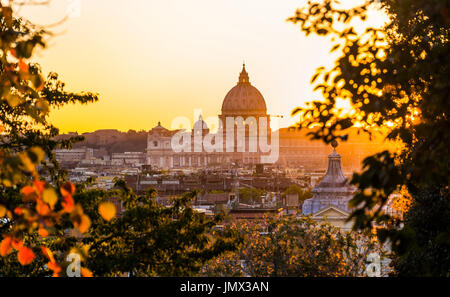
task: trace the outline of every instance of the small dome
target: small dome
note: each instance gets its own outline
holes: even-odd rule
[[[204,121],[203,120],[202,115],[200,115],[198,120],[194,123],[193,130],[208,130],[209,132],[209,129],[206,122]]]
[[[242,72],[240,73],[239,80],[236,86],[231,89],[227,94],[224,99],[222,107],[222,115],[231,115],[235,116],[240,115],[266,115],[267,109],[265,101],[262,95],[259,90],[250,84],[248,74],[245,69],[245,63],[243,66]]]
[[[337,153],[335,149],[334,149],[332,153],[328,155],[328,168],[326,173],[323,179],[315,188],[332,188],[343,187],[347,186],[347,180],[344,175],[342,171],[341,162],[341,156]],[[333,148],[337,147],[337,143],[335,140],[332,144]]]

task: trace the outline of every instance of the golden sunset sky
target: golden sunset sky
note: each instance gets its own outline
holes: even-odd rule
[[[202,109],[204,117],[219,115],[224,96],[236,84],[244,59],[252,84],[259,89],[265,98],[269,115],[284,115],[280,126],[288,126],[297,120],[289,115],[295,107],[310,99],[320,98],[320,94],[313,94],[310,80],[318,66],[331,66],[336,56],[328,54],[332,44],[329,39],[312,36],[305,37],[298,27],[285,21],[288,17],[293,16],[296,9],[306,4],[306,0],[133,0],[126,1],[105,0],[53,0],[50,5],[21,9],[20,14],[34,22],[43,25],[54,23],[62,19],[70,11],[73,16],[61,25],[50,28],[56,35],[49,40],[48,48],[38,51],[36,59],[41,65],[45,74],[51,71],[57,72],[70,91],[89,91],[100,94],[100,101],[93,104],[68,106],[51,112],[51,121],[64,132],[74,131],[85,132],[99,129],[138,130],[149,130],[161,121],[162,125],[170,128],[172,120],[179,115],[193,119],[194,109]],[[377,13],[371,21],[380,22],[381,18]]]

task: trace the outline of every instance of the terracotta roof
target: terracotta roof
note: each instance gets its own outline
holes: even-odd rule
[[[234,209],[230,210],[228,214],[232,217],[238,219],[260,219],[264,217],[264,216],[271,215],[278,213],[278,209],[268,208],[236,208],[238,209]]]

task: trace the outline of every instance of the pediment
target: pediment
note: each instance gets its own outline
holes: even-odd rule
[[[349,216],[349,213],[338,208],[333,206],[329,206],[322,209],[320,210],[314,214],[313,214],[312,218],[320,218],[324,217],[333,218],[345,218]]]

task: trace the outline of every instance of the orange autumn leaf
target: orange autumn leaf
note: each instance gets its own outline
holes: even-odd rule
[[[42,193],[44,191],[45,183],[45,182],[37,180],[34,180],[33,183],[36,189],[39,193]]]
[[[55,260],[52,252],[49,248],[42,246],[41,249],[43,253],[50,261],[51,262],[55,262]]]
[[[50,212],[51,211],[49,206],[40,200],[38,200],[36,206],[36,210],[39,215],[43,216],[47,216]]]
[[[18,250],[22,248],[23,246],[23,242],[20,240],[14,240],[16,239],[12,240],[12,245],[14,249]]]
[[[10,51],[11,55],[15,57],[16,58],[17,58],[17,54],[15,49],[14,48],[10,49]]]
[[[35,171],[35,166],[31,160],[28,156],[26,152],[22,152],[18,154],[18,156],[20,159],[22,163],[26,169],[28,171],[32,173],[36,172]]]
[[[53,208],[56,203],[58,199],[58,197],[55,191],[51,188],[48,188],[43,191],[43,195],[42,199],[47,203],[49,204],[51,209],[53,209]]]
[[[35,89],[39,92],[40,92],[44,89],[45,85],[45,83],[43,82]]]
[[[51,270],[53,271],[53,275],[54,277],[58,277],[60,272],[61,272],[62,269],[61,268],[59,264],[54,261],[51,261],[47,263],[47,267]]]
[[[26,202],[35,201],[38,197],[38,195],[33,187],[29,186],[26,187],[24,187],[21,191],[22,195],[22,201],[26,203]]]
[[[0,254],[1,256],[5,256],[9,254],[11,252],[12,248],[12,241],[11,237],[5,237],[2,241],[0,245]]]
[[[28,72],[28,70],[29,68],[27,63],[26,63],[21,59],[18,64],[20,70],[24,72]]]
[[[109,221],[115,217],[116,212],[116,208],[114,204],[110,202],[104,202],[100,204],[98,210],[100,214],[105,220]]]
[[[59,264],[55,261],[52,251],[48,248],[43,246],[41,248],[45,256],[50,260],[47,264],[48,269],[52,270],[53,272],[53,277],[58,277],[62,269]]]
[[[27,265],[31,263],[34,259],[35,257],[34,253],[30,248],[26,247],[23,247],[19,250],[18,255],[18,259],[21,265]]]
[[[93,277],[93,276],[92,272],[88,269],[84,267],[81,267],[81,275],[84,277]]]
[[[39,228],[38,233],[41,237],[47,237],[49,234],[49,232],[44,228]]]
[[[85,233],[89,228],[91,224],[91,220],[90,219],[87,215],[83,214],[82,213],[79,224],[78,222],[74,222],[75,227],[78,228],[81,233]]]
[[[70,182],[66,182],[63,186],[60,187],[61,194],[64,196],[73,195],[75,192],[75,188],[74,184]]]
[[[23,213],[23,209],[19,207],[17,207],[14,209],[14,213],[18,215],[21,215]]]
[[[31,195],[29,194],[35,193],[35,188],[31,186],[26,186],[21,189],[21,193],[25,195],[26,196]]]
[[[69,213],[73,211],[74,207],[74,201],[71,195],[68,195],[64,196],[64,202],[61,203],[65,212]]]

